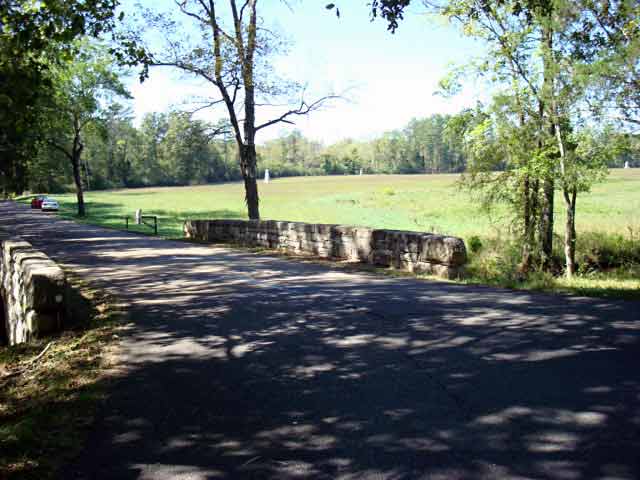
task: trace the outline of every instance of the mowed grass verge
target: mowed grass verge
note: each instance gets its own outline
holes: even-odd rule
[[[460,236],[468,242],[471,237],[479,237],[484,245],[494,244],[490,252],[488,248],[471,255],[470,281],[514,287],[577,291],[581,293],[634,297],[639,286],[636,266],[632,260],[623,267],[608,271],[590,271],[577,282],[557,281],[551,278],[537,279],[532,283],[506,277],[499,263],[508,255],[494,246],[505,244],[511,236],[507,206],[495,208],[490,214],[483,210],[479,199],[459,187],[459,175],[365,175],[356,176],[299,177],[276,179],[267,184],[259,182],[261,217],[265,219],[356,225],[383,228],[432,232]],[[201,186],[129,189],[86,193],[88,216],[83,221],[113,228],[124,229],[124,215],[132,215],[138,207],[145,214],[159,216],[159,234],[169,238],[182,238],[182,223],[188,219],[247,218],[242,182]],[[578,198],[577,228],[579,239],[578,251],[596,249],[602,243],[615,250],[623,243],[626,249],[640,241],[640,170],[634,169],[612,170],[606,181]],[[556,199],[556,245],[560,257],[565,215],[563,201],[559,193]],[[76,211],[75,194],[54,196],[61,202],[61,215],[74,219]],[[133,226],[136,231],[151,232],[147,227]],[[487,267],[486,261],[494,263]]]

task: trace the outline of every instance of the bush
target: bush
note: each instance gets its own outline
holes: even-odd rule
[[[485,238],[484,243],[477,237],[476,237],[481,247],[474,251],[472,245],[477,246],[477,243],[470,239],[469,244],[470,249],[473,254],[470,257],[467,269],[469,276],[476,280],[496,285],[509,286],[514,286],[522,281],[522,276],[519,272],[518,266],[521,259],[521,247],[518,242],[498,239]]]
[[[586,233],[578,236],[577,251],[576,259],[581,273],[606,270],[623,267],[628,267],[640,264],[640,243],[633,238],[626,238],[622,235],[618,234],[592,233]]]
[[[482,248],[483,244],[479,237],[474,235],[475,236],[470,237],[468,242],[470,251],[473,253],[475,253],[479,252]]]

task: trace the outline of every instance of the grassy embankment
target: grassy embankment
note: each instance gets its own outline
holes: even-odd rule
[[[0,479],[43,479],[54,478],[58,468],[78,454],[91,424],[97,406],[106,396],[108,382],[114,375],[112,357],[122,314],[103,293],[72,279],[70,322],[76,326],[61,334],[34,342],[10,347],[0,345]]]
[[[520,288],[529,288],[586,294],[640,298],[639,264],[640,255],[640,170],[612,170],[607,180],[579,198],[577,207],[578,259],[582,266],[581,276],[570,281],[548,275],[537,275],[524,282],[516,277],[514,266],[519,252],[509,244],[509,228],[505,208],[498,208],[489,215],[481,209],[478,201],[457,187],[458,175],[421,175],[304,177],[277,179],[268,184],[260,183],[262,218],[371,226],[381,228],[428,231],[461,236],[468,242],[473,237],[478,237],[483,247],[470,254],[470,278],[466,281]],[[189,218],[246,218],[243,187],[240,183],[203,186],[135,189],[87,193],[89,215],[85,221],[114,228],[124,228],[123,215],[131,215],[139,207],[145,214],[159,215],[160,234],[167,237],[181,237],[182,222]],[[559,194],[556,200],[556,248],[560,261],[564,219],[564,204]],[[75,196],[68,194],[59,196],[62,216],[73,217],[75,213]]]

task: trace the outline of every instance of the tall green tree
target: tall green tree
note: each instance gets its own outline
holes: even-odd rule
[[[543,266],[548,267],[552,252],[554,197],[556,186],[560,187],[567,217],[565,229],[565,272],[570,277],[575,271],[575,219],[577,195],[600,177],[602,162],[598,160],[591,162],[576,154],[577,143],[570,140],[580,133],[584,123],[583,111],[588,99],[589,88],[594,85],[593,79],[584,75],[585,63],[573,53],[575,44],[571,33],[582,23],[582,17],[575,14],[574,5],[560,0],[551,0],[524,2],[513,0],[494,4],[473,0],[451,0],[440,10],[443,14],[462,25],[464,33],[484,39],[490,49],[490,54],[481,64],[481,71],[490,73],[496,85],[503,88],[494,99],[490,117],[494,123],[494,131],[506,135],[501,137],[506,146],[517,145],[530,153],[523,164],[522,156],[513,151],[507,151],[508,170],[521,179],[516,188],[522,195],[523,229],[523,265],[528,265],[533,238],[533,228],[537,221],[539,243]],[[509,140],[517,130],[519,138],[529,139],[529,145],[512,144]],[[532,131],[536,132],[534,138],[526,134]]]
[[[118,72],[114,67],[113,58],[99,45],[83,42],[79,47],[78,53],[73,60],[64,64],[55,65],[50,68],[53,94],[48,107],[49,116],[42,135],[51,147],[61,152],[69,161],[72,169],[77,198],[78,216],[85,216],[84,188],[82,178],[82,154],[84,149],[83,134],[89,125],[102,120],[104,105],[114,97],[129,97],[128,93],[119,79]]]
[[[48,70],[51,65],[68,60],[74,53],[74,40],[84,36],[96,36],[113,31],[117,21],[115,9],[118,4],[117,0],[52,0],[44,2],[35,2],[28,0],[7,0],[0,3],[0,153],[4,160],[0,166],[0,181],[5,192],[21,192],[27,184],[29,159],[36,155],[36,144],[35,139],[42,113],[41,106],[51,96],[51,85]],[[122,45],[122,49],[128,51],[130,59],[135,59],[135,45],[131,42]]]

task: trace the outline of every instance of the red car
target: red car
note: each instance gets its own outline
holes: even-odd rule
[[[31,202],[31,208],[34,209],[41,209],[42,207],[42,203],[45,199],[47,197],[40,195],[35,197],[34,197]]]

